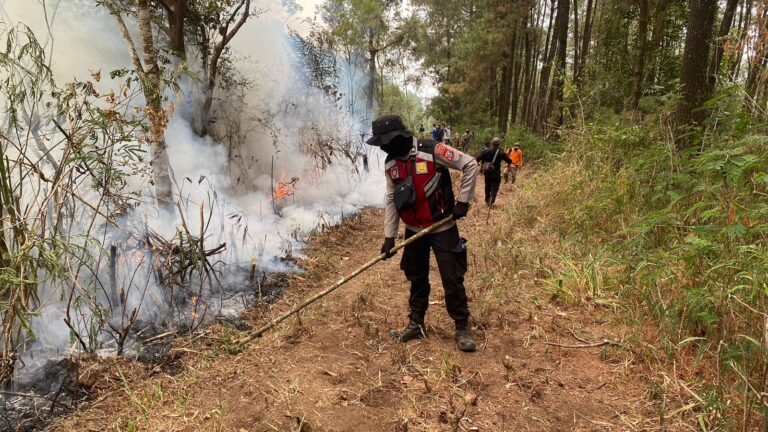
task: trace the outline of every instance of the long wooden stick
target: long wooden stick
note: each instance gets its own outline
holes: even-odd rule
[[[294,315],[305,308],[334,291],[385,258],[386,254],[382,253],[351,273],[341,279],[326,289],[305,300],[300,304],[288,312],[276,318],[260,328],[251,333],[246,337],[238,342],[240,345],[244,345],[259,337],[286,319]],[[450,216],[449,218],[442,220],[419,232],[391,249],[389,253],[393,253],[417,241],[425,236],[446,225],[454,221]]]

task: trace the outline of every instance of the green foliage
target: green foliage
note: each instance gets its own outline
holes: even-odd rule
[[[368,42],[369,32],[379,35],[389,30],[388,23],[381,18],[392,4],[377,0],[329,0],[324,3],[321,9],[324,21],[330,25],[331,33],[335,38],[337,44],[352,47],[362,47]]]
[[[553,153],[559,153],[561,149],[561,142],[548,142],[540,136],[523,127],[511,128],[504,137],[504,142],[506,147],[511,147],[515,144],[519,144],[524,153],[524,161],[531,162],[541,161],[548,158]]]
[[[392,114],[396,114],[401,116],[411,130],[417,131],[421,123],[427,129],[428,124],[431,129],[431,123],[428,122],[420,97],[413,93],[406,93],[408,88],[402,88],[396,84],[382,78],[384,85],[383,95],[380,99],[379,115]]]
[[[599,293],[606,297],[619,296],[621,308],[641,336],[651,324],[659,330],[651,344],[664,352],[652,360],[686,362],[692,369],[710,369],[712,379],[696,383],[695,375],[683,376],[698,393],[695,421],[711,429],[739,426],[749,429],[757,425],[761,416],[745,416],[741,414],[761,410],[760,394],[766,391],[763,373],[768,356],[764,332],[768,310],[768,184],[768,129],[740,104],[740,93],[726,88],[709,103],[714,109],[706,130],[697,137],[698,147],[680,153],[666,138],[654,115],[639,123],[631,118],[609,116],[580,128],[562,132],[563,155],[549,157],[550,169],[536,184],[559,202],[555,223],[564,239],[579,245],[584,255],[560,257],[565,266],[559,271],[547,270],[549,293],[565,302],[580,302]],[[611,266],[593,257],[610,257]],[[557,195],[548,183],[558,184]]]
[[[606,0],[600,7],[601,18],[595,25],[595,43],[593,52],[589,60],[584,88],[579,93],[584,105],[591,107],[598,106],[618,114],[626,109],[627,101],[631,94],[634,62],[637,48],[637,23],[639,12],[637,2],[629,2],[621,0]],[[650,46],[645,65],[647,79],[644,84],[643,93],[646,97],[664,97],[678,90],[682,51],[667,49],[683,45],[688,11],[687,1],[682,0],[652,0],[651,39],[655,36],[660,40],[649,40]],[[639,109],[644,112],[659,112],[652,108],[651,100],[646,99],[646,104]],[[661,46],[653,45],[662,42]]]

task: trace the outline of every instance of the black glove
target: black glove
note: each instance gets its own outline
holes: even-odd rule
[[[454,207],[452,214],[454,220],[458,220],[466,216],[468,212],[469,206],[469,204],[464,202],[457,201]]]
[[[384,239],[384,242],[381,248],[381,253],[385,254],[385,258],[382,260],[386,260],[394,256],[397,253],[392,253],[390,252],[393,247],[394,249],[395,243],[395,238],[392,238],[388,237]]]

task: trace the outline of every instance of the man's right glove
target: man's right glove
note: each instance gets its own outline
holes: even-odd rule
[[[395,238],[392,238],[388,237],[384,239],[384,242],[381,248],[381,253],[385,254],[385,258],[382,260],[386,260],[392,257],[396,254],[391,252],[390,253],[391,249],[395,247]]]
[[[469,204],[464,202],[457,201],[455,204],[452,214],[454,220],[458,220],[466,216],[468,212],[469,206]]]

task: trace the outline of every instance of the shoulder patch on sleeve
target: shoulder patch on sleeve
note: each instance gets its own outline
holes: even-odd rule
[[[445,145],[441,143],[436,146],[435,150],[435,154],[440,156],[449,161],[453,161],[457,157],[456,150],[455,150],[449,146]]]
[[[394,180],[400,179],[399,178],[399,170],[397,166],[393,166],[387,170],[390,177]]]

